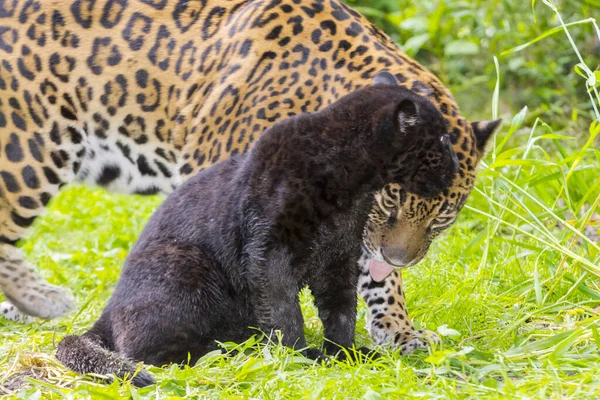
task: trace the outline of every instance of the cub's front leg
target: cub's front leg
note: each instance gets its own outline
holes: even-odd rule
[[[309,285],[315,300],[319,315],[323,323],[325,341],[323,346],[326,354],[331,355],[342,354],[338,352],[343,348],[347,349],[353,346],[356,320],[357,302],[356,291],[357,277],[354,258],[328,266],[324,271],[313,278]],[[362,353],[367,353],[367,349],[361,349]]]
[[[323,357],[323,353],[317,349],[307,348],[304,332],[304,322],[301,310],[298,293],[300,288],[298,282],[294,277],[290,262],[291,256],[284,250],[270,251],[264,258],[264,261],[258,261],[250,267],[250,275],[251,295],[255,316],[260,328],[267,334],[272,336],[275,330],[279,330],[282,334],[282,345],[301,350],[305,356],[312,359],[319,359]]]
[[[415,330],[414,325],[408,314],[402,283],[402,278],[400,270],[394,270],[383,282],[375,282],[369,274],[368,259],[363,255],[359,262],[360,275],[358,285],[360,294],[367,305],[369,314],[368,321],[368,330],[377,345],[388,347],[401,350],[401,354],[411,354],[415,349],[429,347],[431,343],[440,344],[441,340],[435,332],[424,330]]]

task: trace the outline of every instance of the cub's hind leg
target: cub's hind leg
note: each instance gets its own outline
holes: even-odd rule
[[[43,213],[46,205],[53,195],[58,192],[60,184],[64,182],[68,174],[64,173],[51,161],[62,155],[58,153],[52,158],[46,147],[48,140],[38,133],[30,134],[23,132],[16,134],[5,128],[0,131],[0,288],[9,302],[1,303],[0,308],[0,315],[15,320],[27,320],[23,314],[44,318],[52,318],[62,315],[70,309],[72,301],[70,295],[65,290],[47,283],[38,276],[33,266],[23,258],[22,254],[15,244],[26,235],[35,218]]]
[[[179,363],[194,362],[209,351],[218,349],[217,342],[242,341],[251,336],[248,326],[256,326],[246,300],[240,297],[238,288],[234,287],[221,268],[208,254],[196,246],[175,241],[171,243],[145,246],[144,235],[149,234],[146,229],[127,260],[116,288],[104,312],[108,317],[116,351],[128,359],[139,361],[159,366],[173,362]]]

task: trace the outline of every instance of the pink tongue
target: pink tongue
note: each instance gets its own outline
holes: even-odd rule
[[[394,267],[389,264],[385,262],[375,260],[371,260],[369,264],[369,268],[370,274],[373,280],[377,282],[381,282],[393,271]]]

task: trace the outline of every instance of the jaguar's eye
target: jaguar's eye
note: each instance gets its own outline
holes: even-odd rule
[[[440,217],[436,217],[432,222],[432,225],[438,225],[443,224],[453,219],[451,218],[453,217],[446,217],[438,216]]]
[[[454,214],[441,214],[434,218],[431,222],[429,228],[430,231],[437,231],[439,232],[446,229],[454,222],[456,215]]]
[[[397,212],[396,208],[392,208],[394,209],[390,210],[388,217],[388,223],[390,224],[394,223],[397,219]]]
[[[395,209],[396,208],[396,204],[390,200],[386,199],[385,201],[384,199],[383,205],[386,210],[387,211],[391,211]]]

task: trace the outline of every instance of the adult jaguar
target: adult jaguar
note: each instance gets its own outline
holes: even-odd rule
[[[167,193],[196,172],[230,155],[245,152],[265,128],[285,117],[307,111],[317,111],[348,92],[368,84],[378,70],[389,70],[404,86],[430,99],[444,115],[461,168],[451,188],[430,201],[406,194],[398,187],[388,187],[379,194],[367,229],[362,269],[368,268],[369,259],[401,266],[413,265],[423,257],[433,237],[452,223],[474,184],[476,166],[497,123],[468,123],[459,113],[451,94],[432,74],[398,50],[388,37],[356,12],[337,0],[230,0],[55,0],[0,0],[0,234],[0,286],[11,303],[4,303],[0,312],[15,319],[21,315],[15,307],[28,314],[48,319],[64,314],[72,305],[66,292],[38,278],[34,269],[15,246],[63,184],[80,181],[130,193]],[[399,271],[380,283],[365,275],[360,290],[371,310],[370,329],[378,344],[389,343],[406,351],[424,344],[406,314]]]

